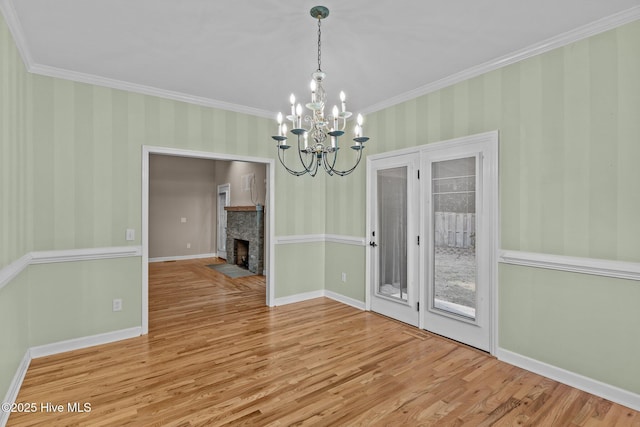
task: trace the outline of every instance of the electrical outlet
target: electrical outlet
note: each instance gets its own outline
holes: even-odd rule
[[[135,229],[126,229],[126,239],[127,241],[131,241],[135,240]]]
[[[191,244],[189,243],[188,242],[186,246],[188,250],[189,249],[191,248]]]
[[[112,311],[115,312],[122,311],[122,299],[113,299],[112,306]]]
[[[181,223],[185,223],[187,222],[187,218],[183,217],[181,219]]]
[[[347,280],[347,276],[346,272],[342,272],[341,278],[342,282],[346,282]]]

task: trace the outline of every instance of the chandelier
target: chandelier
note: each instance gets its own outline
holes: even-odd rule
[[[318,66],[317,71],[312,74],[310,102],[305,105],[310,113],[304,115],[305,126],[303,122],[303,107],[299,102],[296,106],[296,99],[293,93],[290,97],[291,114],[286,116],[286,121],[291,123],[291,132],[297,139],[298,157],[302,168],[298,170],[293,169],[285,164],[285,151],[292,147],[287,144],[287,125],[283,120],[282,112],[277,114],[278,134],[272,137],[276,142],[279,161],[290,174],[297,176],[308,174],[315,177],[321,165],[329,175],[345,176],[353,172],[360,162],[365,143],[370,138],[363,136],[363,115],[358,114],[354,131],[354,144],[350,148],[356,152],[355,162],[350,169],[340,170],[335,168],[338,156],[339,146],[339,137],[344,135],[347,121],[353,114],[346,110],[346,97],[344,92],[340,92],[341,109],[334,105],[330,116],[325,116],[326,95],[322,83],[326,75],[321,68],[321,20],[326,18],[329,14],[329,9],[323,6],[315,6],[310,11],[311,17],[318,19],[318,53],[317,58]]]

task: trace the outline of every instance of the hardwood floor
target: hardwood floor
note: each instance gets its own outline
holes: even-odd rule
[[[13,413],[8,426],[46,425],[135,426],[255,425],[259,426],[312,425],[495,426],[519,425],[558,426],[640,426],[640,413],[496,360],[491,356],[373,313],[364,312],[325,298],[273,308],[265,307],[265,284],[262,275],[232,280],[206,267],[213,259],[150,264],[150,332],[147,336],[33,360],[16,402],[64,404],[64,412]],[[67,402],[89,403],[91,412],[73,413],[67,411]]]

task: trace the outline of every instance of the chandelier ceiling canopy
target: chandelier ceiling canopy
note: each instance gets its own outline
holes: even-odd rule
[[[317,20],[318,32],[318,39],[317,70],[312,74],[309,102],[303,107],[301,103],[296,104],[296,97],[292,93],[290,97],[290,114],[285,117],[279,112],[277,118],[278,134],[271,137],[275,140],[279,160],[288,172],[296,176],[308,174],[314,177],[321,167],[330,175],[344,176],[353,172],[360,162],[365,143],[370,138],[363,136],[363,116],[358,114],[354,131],[354,143],[350,148],[356,152],[352,167],[342,170],[335,168],[340,148],[339,138],[344,135],[348,119],[352,117],[352,113],[347,110],[345,93],[341,91],[339,95],[340,101],[340,108],[334,104],[330,115],[325,115],[326,94],[322,84],[326,76],[321,67],[321,21],[329,16],[329,9],[323,6],[315,6],[310,11],[310,15]],[[297,170],[287,166],[285,160],[285,152],[292,146],[287,144],[287,125],[291,123],[291,132],[297,140],[297,156],[300,163]]]

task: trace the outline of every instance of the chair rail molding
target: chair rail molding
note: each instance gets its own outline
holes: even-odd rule
[[[640,263],[612,260],[539,253],[526,252],[509,250],[500,250],[499,263],[523,266],[548,269],[616,278],[640,281]]]
[[[66,262],[95,260],[131,257],[137,257],[142,255],[142,250],[141,246],[123,246],[121,247],[112,247],[90,248],[28,252],[17,260],[6,266],[0,270],[0,290],[30,265]]]
[[[328,234],[314,234],[310,235],[297,235],[277,236],[275,243],[279,245],[286,244],[313,243],[335,243],[359,246],[365,246],[365,238],[363,237],[342,235]]]

